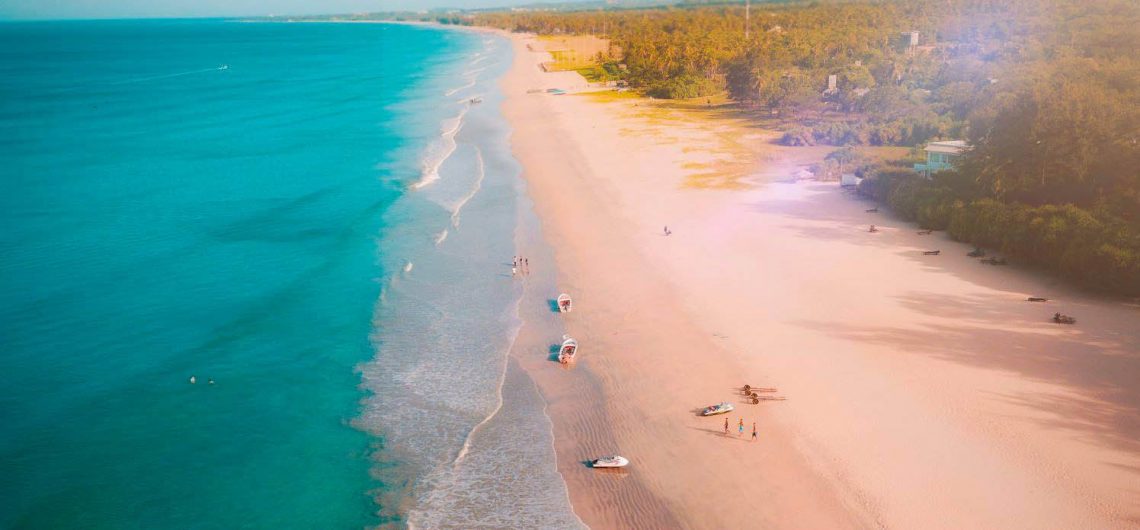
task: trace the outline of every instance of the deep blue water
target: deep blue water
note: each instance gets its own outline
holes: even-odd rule
[[[222,21],[0,23],[0,523],[4,528],[355,528],[382,523],[377,492],[393,487],[374,467],[387,442],[382,426],[359,426],[364,398],[359,367],[374,358],[378,299],[400,262],[392,247],[421,217],[392,211],[423,175],[421,158],[453,111],[437,103],[483,40],[472,34],[386,25],[346,24],[250,24]]]

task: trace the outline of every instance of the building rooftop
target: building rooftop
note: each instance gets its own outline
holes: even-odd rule
[[[954,154],[959,154],[970,146],[965,141],[961,140],[950,140],[948,141],[943,141],[931,142],[926,146],[925,151],[928,152]]]

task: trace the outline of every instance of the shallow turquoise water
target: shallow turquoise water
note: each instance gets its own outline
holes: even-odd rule
[[[375,500],[389,484],[372,477],[375,456],[386,444],[382,426],[358,426],[364,397],[359,366],[373,358],[377,302],[392,275],[401,234],[435,231],[411,226],[437,219],[406,206],[398,216],[391,210],[423,176],[422,157],[452,111],[436,103],[483,40],[470,34],[386,25],[246,24],[224,21],[0,23],[0,310],[0,528],[353,528],[381,523]]]

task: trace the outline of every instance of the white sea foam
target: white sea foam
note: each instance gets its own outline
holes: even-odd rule
[[[454,95],[459,92],[468,88],[475,86],[476,82],[476,78],[472,77],[467,83],[461,86],[446,91],[444,95],[449,97]]]
[[[440,179],[439,168],[454,152],[457,146],[455,136],[463,126],[463,118],[469,109],[469,105],[464,105],[457,116],[442,121],[440,137],[429,146],[422,158],[421,177],[418,181],[411,185],[411,189],[421,189]]]
[[[458,228],[460,219],[460,213],[462,209],[480,190],[485,177],[485,164],[482,156],[482,152],[476,145],[475,150],[477,164],[474,169],[476,173],[476,178],[474,184],[467,194],[460,198],[451,208],[451,223],[453,227]]]
[[[432,188],[409,196],[392,208],[396,218],[437,224],[441,207],[450,214],[450,226],[432,225],[433,237],[402,237],[408,233],[421,234],[422,226],[408,232],[387,231],[379,243],[387,268],[405,271],[389,277],[375,310],[373,340],[377,355],[360,368],[362,385],[368,392],[357,425],[384,439],[372,473],[388,487],[377,489],[378,504],[405,520],[409,528],[535,527],[546,528],[581,528],[568,502],[564,483],[557,472],[550,424],[544,413],[542,398],[520,369],[507,361],[520,324],[519,305],[524,285],[504,274],[503,257],[516,253],[515,234],[502,228],[517,222],[518,187],[515,172],[496,170],[509,165],[509,149],[502,134],[463,135],[459,146],[456,137],[467,121],[473,129],[499,131],[506,126],[498,121],[490,127],[483,121],[503,119],[492,107],[467,115],[470,105],[461,104],[457,115],[440,123],[440,134],[421,155],[422,173],[414,188]],[[498,44],[483,51],[494,59],[510,51]],[[457,76],[453,86],[468,81]],[[415,261],[415,275],[408,267]]]

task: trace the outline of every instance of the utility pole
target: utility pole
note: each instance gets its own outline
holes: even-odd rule
[[[750,29],[750,0],[746,0],[746,16],[745,37],[747,41],[749,39]]]

